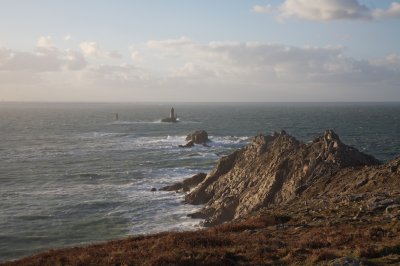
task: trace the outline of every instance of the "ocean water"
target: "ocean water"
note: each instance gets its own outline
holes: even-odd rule
[[[182,103],[173,105],[181,121],[175,124],[161,123],[159,119],[168,116],[172,104],[148,104],[138,103],[126,104],[6,103],[0,102],[0,261],[18,258],[51,248],[79,245],[120,238],[130,235],[143,234],[169,230],[192,230],[199,227],[199,221],[185,216],[200,207],[182,204],[183,195],[172,192],[150,192],[151,188],[158,188],[180,181],[197,173],[211,170],[218,158],[246,145],[252,137],[260,133],[268,134],[282,129],[306,142],[323,133],[325,129],[334,129],[344,142],[385,161],[400,155],[400,103],[259,103],[255,104],[235,103],[224,104],[216,103]],[[212,141],[209,147],[198,146],[188,149],[179,148],[178,144],[184,144],[186,134],[202,128],[208,132]],[[119,120],[115,122],[115,113],[119,113]]]

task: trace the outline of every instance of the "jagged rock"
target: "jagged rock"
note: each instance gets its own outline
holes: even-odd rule
[[[201,211],[202,216],[207,218],[204,224],[209,226],[217,224],[244,216],[265,206],[287,202],[299,196],[315,182],[324,177],[330,178],[343,168],[367,165],[376,165],[381,163],[376,159],[342,143],[338,136],[331,130],[327,130],[323,136],[316,138],[311,144],[304,144],[288,134],[284,131],[269,136],[259,135],[246,147],[220,159],[217,165],[197,187],[185,197],[185,202],[193,204],[207,204]]]
[[[186,192],[197,185],[203,181],[206,176],[206,174],[204,173],[199,173],[181,182],[176,183],[170,186],[166,186],[159,189],[161,191],[178,191],[183,190],[181,191]]]
[[[189,148],[194,146],[194,142],[195,141],[191,140],[189,141],[184,145],[179,145],[179,147],[184,148]]]
[[[196,131],[188,135],[187,134],[186,141],[192,141],[196,144],[204,144],[208,142],[209,141],[208,137],[208,133],[207,132],[203,130],[198,130],[200,131]]]

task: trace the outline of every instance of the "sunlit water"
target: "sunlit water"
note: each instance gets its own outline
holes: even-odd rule
[[[172,192],[150,192],[151,188],[157,188],[174,183],[201,171],[206,172],[212,168],[219,157],[247,144],[253,136],[259,133],[270,133],[284,129],[289,133],[306,142],[330,128],[335,130],[344,142],[383,160],[388,160],[400,154],[400,104],[216,104],[173,104],[180,118],[180,122],[175,124],[161,123],[160,119],[168,115],[171,104],[44,104],[0,103],[0,261],[17,258],[51,248],[77,245],[166,230],[189,230],[197,228],[199,221],[186,217],[198,207],[182,204],[183,195]],[[198,146],[188,149],[179,148],[178,144],[184,144],[186,134],[198,129],[207,130],[212,141],[209,147]],[[119,113],[119,120],[115,121],[115,113]]]

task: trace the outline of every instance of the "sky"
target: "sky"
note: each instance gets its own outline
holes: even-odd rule
[[[83,1],[69,0],[0,0],[0,101],[80,102],[275,102],[400,101],[400,0],[200,0],[87,0]]]

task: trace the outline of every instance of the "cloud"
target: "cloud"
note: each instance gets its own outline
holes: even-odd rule
[[[87,101],[214,101],[286,101],[385,100],[400,100],[400,54],[391,54],[384,58],[373,60],[360,60],[346,56],[343,47],[338,46],[316,47],[298,47],[259,42],[234,42],[217,41],[206,43],[202,43],[183,37],[178,39],[156,40],[131,46],[126,60],[134,59],[132,64],[115,64],[111,61],[100,62],[94,61],[86,62],[84,51],[62,50],[55,47],[51,50],[27,52],[4,48],[0,48],[0,89],[4,95],[4,88],[18,88],[25,96],[39,97],[34,92],[43,87],[43,95],[53,95],[51,100],[56,100],[55,87],[64,98],[58,100],[73,100],[70,91]],[[98,46],[89,45],[87,52],[95,51]],[[141,62],[139,67],[136,60],[138,56]]]
[[[258,6],[260,5],[253,6],[253,11],[260,13],[268,13],[275,11],[279,20],[293,17],[304,20],[317,21],[349,20],[367,20],[393,18],[400,18],[400,3],[394,2],[386,9],[371,9],[361,3],[357,0],[315,0],[311,1],[307,0],[285,0],[281,5],[274,7],[269,5],[265,6]]]
[[[303,0],[286,0],[280,7],[280,17],[289,17],[293,16],[297,17],[301,19],[312,20],[328,20],[351,19],[369,19],[370,17],[369,9],[363,5],[359,4],[357,0],[315,0],[311,1]]]
[[[226,88],[244,87],[231,91],[239,93],[245,87],[249,94],[262,95],[263,99],[269,94],[271,100],[280,100],[285,99],[283,95],[292,95],[298,99],[318,100],[322,99],[337,100],[344,95],[352,95],[352,100],[357,100],[356,95],[373,98],[379,96],[373,88],[384,82],[388,87],[393,89],[400,84],[400,73],[386,66],[380,65],[364,60],[359,60],[344,56],[343,47],[338,46],[322,47],[294,47],[276,44],[260,43],[214,42],[203,44],[188,40],[177,39],[166,42],[161,41],[149,47],[153,54],[176,54],[173,58],[166,57],[169,63],[169,69],[162,83],[166,87],[201,88],[204,93],[223,99],[224,95],[239,100],[246,95],[230,95]],[[347,88],[347,92],[338,92],[339,88]],[[399,92],[396,97],[400,98]],[[367,92],[370,88],[371,92]]]
[[[252,7],[252,11],[256,12],[257,13],[269,13],[273,11],[273,7],[270,5],[263,6],[259,5],[256,5]]]
[[[82,51],[86,57],[91,57],[99,59],[118,59],[123,58],[121,54],[115,51],[107,51],[103,49],[99,46],[97,42],[83,42],[79,44]]]
[[[373,14],[374,18],[380,19],[385,18],[400,18],[400,3],[394,2],[393,2],[388,9],[377,9],[373,10]]]
[[[84,57],[80,52],[72,50],[66,50],[60,57],[64,64],[67,68],[69,70],[79,70],[83,69],[87,66],[87,62]]]
[[[382,59],[372,60],[371,59],[371,64],[374,65],[388,68],[389,69],[400,71],[400,55],[396,54],[391,54],[386,57]]]
[[[169,47],[174,49],[177,47],[185,47],[189,46],[193,43],[191,39],[186,37],[182,37],[178,39],[157,40],[149,40],[147,43],[147,47],[149,48],[156,49],[161,48],[165,50]]]
[[[73,37],[69,34],[68,34],[64,36],[64,40],[67,41],[71,40],[72,38]]]
[[[37,43],[37,47],[41,49],[48,50],[54,50],[55,48],[55,46],[52,40],[51,36],[42,36],[38,39]]]
[[[120,65],[107,65],[93,66],[89,67],[85,73],[87,79],[97,83],[104,86],[104,84],[117,85],[130,85],[137,84],[138,81],[144,82],[149,80],[149,74],[139,68],[129,64],[122,64]]]
[[[34,73],[59,71],[63,69],[72,70],[78,70],[82,69],[88,64],[81,53],[73,50],[59,50],[54,44],[50,36],[43,37],[40,37],[37,42],[36,50],[32,52],[19,51],[5,48],[0,48],[0,71],[17,72],[21,72],[21,71]]]

